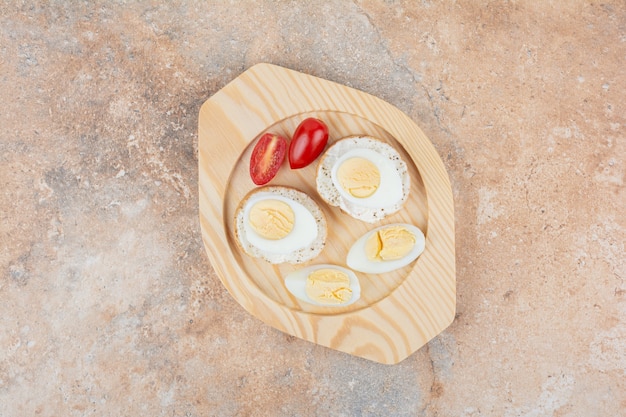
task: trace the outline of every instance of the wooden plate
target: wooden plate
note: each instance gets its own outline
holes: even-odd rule
[[[456,301],[453,203],[450,183],[444,166],[433,146],[416,124],[397,108],[371,95],[325,80],[269,64],[259,64],[246,71],[205,102],[199,113],[199,212],[203,241],[209,258],[222,282],[231,294],[246,310],[266,323],[284,332],[324,346],[385,364],[400,362],[446,328],[454,318]],[[299,301],[285,289],[282,278],[289,272],[304,266],[286,264],[272,265],[244,254],[234,241],[233,224],[236,207],[244,196],[255,187],[249,176],[249,158],[256,139],[265,132],[279,133],[289,138],[300,121],[311,115],[328,123],[330,133],[329,144],[345,136],[367,134],[386,141],[399,151],[409,168],[411,176],[411,191],[409,199],[401,211],[374,225],[358,221],[323,203],[315,191],[315,164],[300,170],[290,170],[287,161],[270,185],[287,185],[302,190],[316,200],[325,213],[329,227],[326,247],[317,258],[305,264],[330,263],[344,265],[347,252],[356,239],[375,226],[399,222],[411,223],[421,228],[426,236],[426,249],[415,263],[391,273],[376,275],[358,274],[362,289],[361,299],[347,307],[317,307]]]

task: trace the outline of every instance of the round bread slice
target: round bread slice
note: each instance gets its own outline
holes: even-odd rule
[[[367,135],[360,135],[342,138],[329,147],[321,157],[317,167],[316,186],[319,196],[329,205],[339,207],[341,211],[356,219],[370,223],[378,222],[387,216],[400,210],[408,198],[410,190],[410,176],[406,164],[402,159],[399,153],[390,145],[383,141]],[[332,178],[333,167],[348,152],[356,148],[362,148],[377,152],[392,165],[400,179],[402,186],[401,198],[396,201],[386,201],[377,207],[364,206],[343,197]]]
[[[283,186],[265,186],[253,190],[244,197],[236,209],[234,223],[234,232],[237,244],[243,252],[252,257],[262,259],[272,264],[288,263],[297,264],[305,262],[318,256],[323,249],[325,245],[327,234],[327,224],[324,214],[318,205],[309,195],[295,188]],[[287,253],[277,253],[255,245],[250,242],[247,237],[245,210],[247,204],[249,200],[260,193],[268,193],[295,201],[301,205],[310,212],[314,219],[317,227],[317,234],[313,241],[303,247],[291,251]],[[295,222],[299,219],[296,217]]]

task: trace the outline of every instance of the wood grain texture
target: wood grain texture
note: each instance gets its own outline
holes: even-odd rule
[[[448,326],[454,318],[456,300],[453,202],[449,180],[443,164],[431,143],[415,123],[395,107],[373,96],[338,84],[269,64],[259,64],[246,71],[205,102],[199,113],[199,212],[203,241],[209,258],[228,291],[246,310],[266,323],[289,334],[347,353],[385,364],[399,363]],[[300,170],[290,170],[287,162],[271,184],[292,186],[305,192],[316,200],[326,215],[330,230],[326,246],[317,258],[305,264],[330,263],[345,265],[345,256],[356,239],[376,225],[399,222],[413,223],[426,234],[426,249],[415,263],[391,273],[378,275],[358,274],[362,289],[361,299],[348,307],[316,307],[295,299],[283,286],[283,276],[304,265],[271,265],[261,260],[251,258],[239,250],[234,240],[233,223],[236,207],[244,196],[255,187],[248,175],[248,163],[252,145],[262,133],[273,132],[289,137],[299,122],[309,116],[318,117],[328,123],[331,143],[345,136],[367,134],[388,142],[398,150],[408,166],[412,181],[410,197],[402,210],[374,225],[358,221],[323,203],[315,191],[315,164]]]

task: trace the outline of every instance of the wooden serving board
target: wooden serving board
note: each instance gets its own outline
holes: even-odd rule
[[[417,125],[398,109],[381,99],[345,86],[270,64],[258,64],[246,71],[205,102],[199,114],[199,212],[203,241],[209,258],[222,282],[234,298],[249,312],[269,325],[287,333],[324,346],[384,364],[398,363],[414,352],[447,327],[454,319],[456,298],[453,200],[449,180],[444,166],[433,146]],[[299,123],[310,115],[326,122],[330,131],[329,145],[340,138],[352,135],[367,134],[388,142],[399,152],[407,164],[411,175],[411,190],[409,199],[401,211],[375,224],[361,222],[324,203],[317,194],[315,187],[316,162],[302,170],[291,170],[286,162],[270,185],[285,185],[300,189],[316,200],[326,215],[328,226],[328,238],[325,248],[317,258],[303,265],[280,264],[274,265],[249,257],[239,249],[235,241],[233,224],[236,207],[244,196],[255,187],[249,176],[249,158],[256,139],[266,132],[277,133],[289,138]],[[417,261],[402,269],[386,274],[372,275],[357,273],[362,287],[361,299],[348,307],[318,307],[299,301],[286,290],[282,278],[289,272],[310,264],[331,263],[345,266],[345,257],[352,244],[367,231],[377,226],[397,222],[411,223],[421,228],[426,236],[426,248]]]

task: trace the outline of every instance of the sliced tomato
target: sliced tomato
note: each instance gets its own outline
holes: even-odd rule
[[[273,179],[279,170],[285,158],[287,147],[287,143],[286,139],[278,135],[270,133],[266,133],[258,140],[252,152],[250,160],[250,176],[255,185],[264,185]]]
[[[329,134],[326,124],[321,120],[314,118],[307,118],[300,123],[296,129],[292,138],[289,149],[289,164],[292,169],[297,169],[305,167],[312,163],[323,151],[328,141]]]

